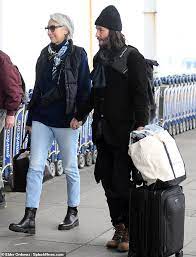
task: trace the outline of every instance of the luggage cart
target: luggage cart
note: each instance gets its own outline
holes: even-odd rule
[[[193,87],[193,92],[192,105],[193,119],[193,129],[195,129],[196,127],[196,103],[195,105],[196,101],[196,82],[194,82]]]
[[[20,108],[16,114],[15,119],[15,123],[13,131],[13,153],[12,155],[14,156],[19,153],[21,146],[23,137],[24,129],[24,117],[25,107],[23,104],[22,108]]]
[[[44,176],[47,177],[53,177],[51,178],[55,177],[56,173],[55,159],[56,151],[56,145],[55,147],[56,141],[53,141],[49,151],[48,154],[47,162],[46,163],[47,169],[45,169],[45,173]]]
[[[86,137],[86,144],[87,146],[85,154],[85,160],[86,166],[91,166],[93,163],[93,148],[92,135],[92,131],[91,127],[92,123],[92,113],[90,113],[87,119],[87,123],[86,128],[87,129],[86,134],[87,132]]]
[[[55,140],[55,162],[56,172],[56,176],[60,176],[64,173],[62,159],[58,144],[57,143]]]
[[[172,134],[172,130],[171,113],[171,88],[169,85],[164,91],[164,112],[165,110],[164,115],[164,128],[167,129],[170,134]]]
[[[86,121],[85,123],[80,130],[79,136],[78,147],[78,165],[79,169],[81,169],[85,167],[85,155],[87,146],[86,145],[86,139],[85,141],[86,135]]]
[[[17,112],[15,116],[15,123],[14,128],[10,129],[4,129],[3,158],[2,165],[2,169],[3,179],[5,183],[5,185],[8,185],[12,190],[13,186],[13,171],[12,160],[14,155],[18,154],[21,146],[23,135],[23,122],[25,106],[21,104],[21,107]]]
[[[24,137],[24,136],[26,132],[26,124],[28,116],[28,110],[26,110],[24,111],[23,126],[23,139]],[[22,146],[23,149],[24,147],[24,150],[27,146],[28,138],[28,135]]]
[[[176,87],[176,134],[178,134],[182,132],[182,131],[181,122],[182,124],[181,119],[180,104],[180,94],[181,86],[179,83]]]
[[[158,124],[159,122],[159,104],[160,94],[160,90],[161,80],[157,78],[156,78],[153,83],[154,83],[155,91],[155,100],[156,108],[155,117],[151,123],[153,123]]]
[[[183,133],[185,130],[185,126],[184,111],[184,85],[181,83],[179,90],[179,104],[180,120],[180,133]]]
[[[10,186],[11,189],[13,184],[12,181],[13,174],[12,161],[12,143],[13,133],[13,129],[4,129],[2,135],[3,133],[3,150],[2,161],[2,165],[1,170],[2,168],[2,174],[3,180],[6,186],[7,183],[9,187]]]

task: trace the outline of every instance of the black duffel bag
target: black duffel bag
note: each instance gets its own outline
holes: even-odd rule
[[[20,149],[19,153],[14,156],[13,159],[13,191],[16,192],[26,192],[26,179],[29,166],[30,147],[30,135],[28,131],[27,131],[23,140],[22,144],[22,146],[28,136],[27,146],[26,149]]]

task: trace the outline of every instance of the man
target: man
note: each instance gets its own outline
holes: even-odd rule
[[[130,176],[132,163],[128,154],[128,147],[130,132],[134,129],[142,129],[144,125],[148,123],[148,110],[147,81],[145,61],[143,57],[136,48],[125,45],[125,37],[121,34],[122,26],[120,15],[117,9],[113,6],[107,6],[101,13],[95,22],[97,32],[96,36],[98,40],[100,49],[94,58],[94,69],[92,73],[92,78],[93,86],[89,102],[78,111],[75,117],[71,122],[71,128],[76,129],[79,125],[79,121],[90,111],[94,109],[92,129],[93,129],[93,141],[97,146],[98,154],[95,169],[95,178],[97,182],[101,181],[105,192],[110,213],[112,223],[115,229],[115,233],[112,239],[105,244],[109,248],[115,248],[121,252],[129,250],[128,232]]]
[[[19,73],[16,68],[12,63],[8,55],[1,51],[0,52],[0,134],[4,127],[8,130],[14,126],[14,122],[15,120],[14,115],[20,105],[23,93],[21,86],[21,81]],[[2,174],[0,174],[0,208],[6,207],[5,196],[3,193],[3,185]]]

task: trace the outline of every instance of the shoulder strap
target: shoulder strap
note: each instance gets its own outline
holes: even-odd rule
[[[71,48],[70,52],[67,55],[64,60],[62,64],[62,69],[70,69],[74,70],[76,67],[79,62],[80,64],[81,58],[81,57],[83,49],[82,47],[77,47],[79,46],[72,45]]]
[[[111,65],[112,68],[120,73],[124,75],[126,75],[126,74],[128,70],[127,63],[127,59],[130,53],[135,49],[137,49],[133,47],[128,45],[128,46],[125,47],[121,53],[116,59],[115,57],[115,60]]]
[[[82,51],[83,51],[85,50],[81,47],[79,47],[75,45],[73,45],[72,51],[70,56],[70,60],[71,64],[73,70],[77,69],[77,65],[78,67],[81,61]]]
[[[81,56],[83,49],[82,47],[79,47],[75,45],[71,44],[71,48],[69,52],[66,56],[63,62],[62,63],[59,73],[59,75],[57,81],[57,85],[58,85],[60,81],[60,77],[62,72],[69,71],[71,70],[74,75],[75,79],[77,76],[78,67],[81,61]],[[66,79],[67,79],[66,75],[65,78]]]

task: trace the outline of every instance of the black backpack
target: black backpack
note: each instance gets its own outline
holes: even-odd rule
[[[155,90],[153,76],[154,66],[158,66],[159,65],[157,61],[155,60],[145,59],[146,63],[146,67],[148,82],[148,90],[149,108],[149,118],[150,122],[155,118],[156,112],[155,94]]]
[[[156,112],[155,93],[155,89],[153,79],[153,74],[154,66],[158,66],[159,65],[156,60],[145,59],[146,65],[146,69],[148,81],[148,91],[149,111],[149,122],[151,122],[155,117]],[[127,59],[131,51],[137,48],[135,48],[131,46],[127,46],[122,52],[119,56],[119,57],[115,59],[115,60],[111,65],[113,69],[117,71],[126,76],[127,76],[128,67],[127,66]]]

